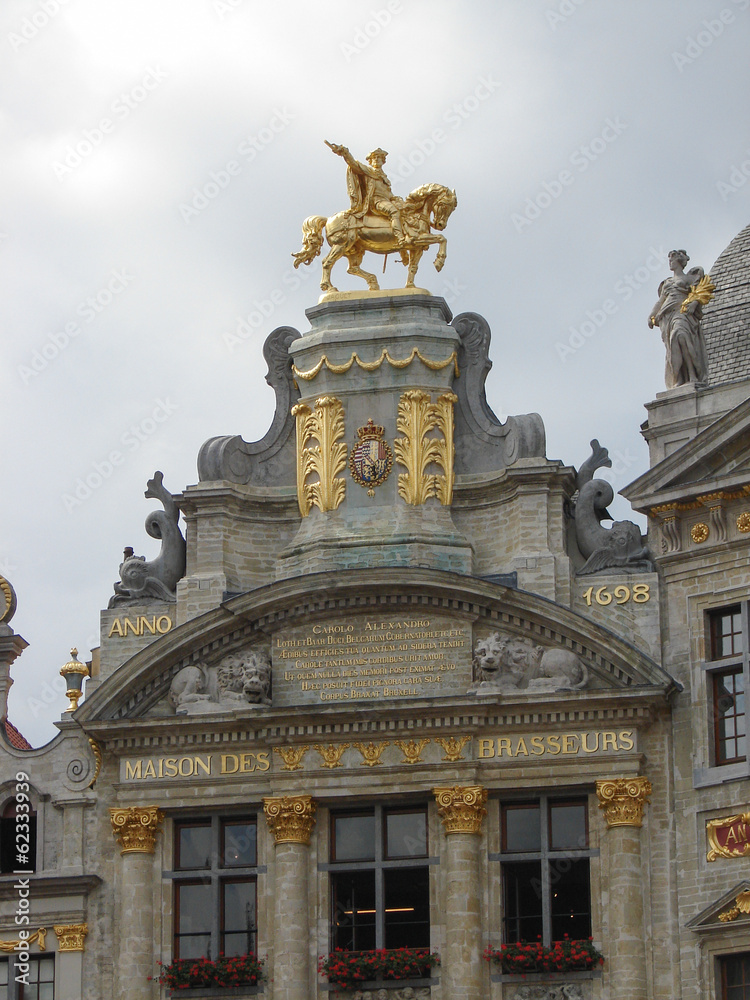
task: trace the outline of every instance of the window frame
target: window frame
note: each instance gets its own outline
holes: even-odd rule
[[[705,609],[705,642],[706,658],[701,667],[706,676],[708,717],[709,766],[718,769],[728,776],[730,772],[724,769],[740,770],[743,775],[747,772],[750,761],[747,751],[747,741],[750,736],[747,731],[747,696],[750,688],[750,600],[741,600]],[[746,754],[721,760],[722,742],[719,729],[719,714],[717,704],[717,688],[720,677],[742,674],[745,699],[745,710],[743,714],[745,725]],[[722,656],[717,648],[717,641],[720,636],[716,624],[722,616],[734,613],[738,609],[740,616],[740,633],[729,633],[741,636],[741,650]]]
[[[386,949],[385,873],[397,869],[425,869],[427,884],[428,943],[417,947],[430,948],[432,929],[431,909],[432,891],[429,869],[431,865],[438,863],[439,859],[430,856],[429,817],[428,803],[420,801],[414,803],[355,805],[349,808],[332,808],[329,813],[329,862],[318,866],[319,870],[329,872],[330,898],[328,924],[329,949],[332,953],[336,949],[335,894],[332,876],[338,874],[374,872],[375,886],[375,950]],[[366,860],[349,860],[336,861],[336,819],[348,816],[371,816],[375,819],[374,842],[374,858]],[[425,841],[423,854],[404,857],[389,858],[387,852],[387,816],[408,813],[424,813]]]
[[[505,882],[503,866],[527,862],[540,864],[542,919],[542,943],[549,948],[553,945],[552,928],[552,896],[553,884],[550,874],[554,861],[568,861],[587,860],[589,888],[588,898],[589,934],[593,934],[593,912],[591,859],[599,856],[599,849],[591,846],[590,831],[591,796],[588,790],[571,789],[564,791],[498,798],[500,842],[500,851],[489,853],[489,861],[500,864],[500,875],[498,881],[500,889],[501,936],[505,943],[508,939],[507,931],[509,916],[505,912]],[[511,851],[506,849],[507,839],[506,807],[515,808],[525,806],[539,807],[540,848],[529,851]],[[586,847],[553,849],[551,845],[551,818],[553,806],[584,805],[584,815]]]
[[[4,844],[6,832],[12,829],[13,833],[9,835],[13,841],[13,846],[9,849],[12,856],[15,851],[15,836],[16,816],[5,816],[10,811],[16,809],[17,804],[14,796],[10,796],[2,804],[0,811],[0,877],[7,876],[13,876],[20,867],[14,863],[9,867],[3,867],[2,860],[7,849]],[[28,801],[29,808],[30,848],[28,856],[32,863],[23,869],[30,874],[36,873],[39,869],[40,824],[38,811],[30,795]]]
[[[750,997],[750,950],[736,953],[722,954],[716,956],[717,967],[716,984],[716,994],[717,1000],[727,1000],[727,984],[726,979],[728,963],[732,961],[743,961],[747,967],[747,979],[745,983],[740,984],[746,987],[746,995]]]
[[[266,872],[266,866],[258,864],[258,817],[255,811],[233,813],[217,813],[209,815],[174,816],[172,827],[173,842],[172,846],[173,870],[163,872],[163,877],[171,882],[172,915],[172,959],[180,958],[180,940],[190,935],[180,931],[179,897],[181,886],[209,885],[211,902],[210,938],[206,956],[215,961],[223,951],[224,931],[224,888],[227,884],[252,882],[255,886],[255,913],[252,931],[253,953],[258,954],[258,876]],[[255,826],[256,857],[254,865],[224,865],[222,856],[224,835],[226,824],[244,822]],[[186,827],[209,827],[211,832],[209,866],[198,868],[178,868],[180,853],[180,830]]]
[[[28,990],[24,985],[15,981],[15,971],[17,955],[9,954],[0,957],[0,961],[7,965],[8,971],[8,983],[0,985],[0,990],[6,990],[0,995],[3,1000],[36,1000],[29,988],[39,986],[38,982],[30,985]],[[46,963],[52,965],[52,979],[44,982],[51,983],[52,987],[52,1000],[55,1000],[57,984],[56,980],[58,964],[56,960],[56,952],[45,952],[31,954],[28,962],[41,964]],[[38,988],[35,995],[38,999]]]

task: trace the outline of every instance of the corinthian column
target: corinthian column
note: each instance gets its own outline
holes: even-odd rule
[[[446,856],[445,861],[447,888],[445,907],[446,952],[441,966],[445,997],[449,1000],[482,1000],[482,954],[483,950],[480,906],[482,895],[479,849],[481,841],[482,825],[486,810],[487,790],[479,786],[433,788],[446,835]]]
[[[597,781],[596,792],[608,826],[609,870],[609,904],[608,923],[609,927],[607,964],[610,981],[610,995],[613,1000],[646,1000],[647,992],[640,836],[644,807],[652,790],[651,782],[643,776],[634,778]]]
[[[276,874],[275,879],[274,945],[273,975],[275,1000],[308,1000],[310,986],[309,979],[310,971],[309,962],[310,940],[308,896],[308,850],[318,804],[308,795],[290,797],[264,798],[263,803],[266,819],[275,841]]]
[[[117,919],[115,938],[118,943],[114,997],[118,1000],[151,1000],[153,989],[147,978],[155,974],[156,968],[153,928],[153,860],[156,836],[164,816],[157,806],[110,809],[110,818],[114,834],[120,842],[122,858],[116,907]]]

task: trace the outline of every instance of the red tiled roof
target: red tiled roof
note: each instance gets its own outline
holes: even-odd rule
[[[17,749],[24,750],[29,750],[33,749],[31,745],[10,721],[6,719],[5,724],[5,731],[6,737],[11,746]]]

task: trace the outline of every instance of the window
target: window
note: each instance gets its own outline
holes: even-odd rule
[[[726,956],[719,958],[720,972],[720,990],[719,994],[720,1000],[750,1000],[750,953],[737,954],[739,955]]]
[[[174,880],[174,958],[191,958],[206,957],[216,959],[219,955],[236,956],[256,951],[256,936],[257,826],[255,817],[211,817],[189,821],[176,821],[174,828],[174,871],[169,874]]]
[[[54,1000],[54,954],[43,956],[30,956],[29,963],[28,983],[22,983],[16,982],[16,976],[20,974],[15,965],[15,958],[8,958],[0,959],[0,998],[10,1000]]]
[[[18,812],[18,821],[16,800],[12,799],[5,805],[0,818],[0,874],[7,874],[19,870],[31,872],[36,871],[36,813],[24,811],[28,808],[28,803],[24,803],[22,810]],[[28,864],[21,864],[17,862],[17,847],[21,844],[28,845],[29,851],[24,856],[29,859]]]
[[[708,648],[709,656],[706,667],[709,671],[709,688],[713,721],[711,737],[713,763],[717,766],[732,764],[746,760],[746,727],[745,696],[747,676],[747,605],[737,605],[711,611],[708,617]]]
[[[584,798],[559,799],[544,796],[534,800],[501,804],[501,853],[489,859],[501,862],[503,903],[503,940],[508,943],[542,940],[547,947],[567,934],[570,939],[585,939],[591,935],[589,859],[592,855],[588,840],[588,801]]]
[[[396,809],[376,808],[333,813],[331,819],[331,950],[359,951],[405,947],[430,948],[428,843],[426,807]]]

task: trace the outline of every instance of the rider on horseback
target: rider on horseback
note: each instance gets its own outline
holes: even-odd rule
[[[346,146],[330,143],[326,139],[326,144],[338,155],[342,156],[348,165],[347,176],[347,187],[351,202],[351,213],[362,224],[368,211],[389,218],[400,250],[409,245],[404,233],[401,216],[403,200],[393,194],[390,182],[382,168],[388,153],[379,147],[367,155],[368,165],[355,160]]]

